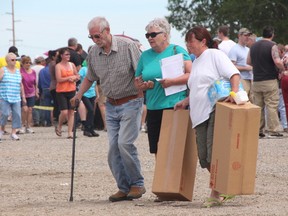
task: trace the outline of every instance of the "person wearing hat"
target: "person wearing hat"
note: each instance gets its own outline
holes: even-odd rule
[[[8,51],[9,52],[11,52],[14,53],[18,58],[19,56],[17,47],[13,46],[11,46]]]
[[[15,46],[11,46],[8,50],[8,53],[14,53],[18,59],[19,56],[18,51],[18,50]],[[5,56],[3,57],[1,57],[0,60],[0,68],[5,67],[3,66],[7,66],[7,64]],[[20,62],[18,61],[16,61],[16,63],[15,67],[18,69],[20,69]]]
[[[252,33],[246,28],[241,28],[238,33],[238,43],[234,45],[231,49],[228,54],[228,56],[233,63],[239,71],[240,73],[241,78],[241,82],[245,91],[247,92],[250,102],[253,102],[252,91],[252,89],[251,91],[253,75],[252,70],[252,66],[246,63],[249,50],[247,46],[248,40],[249,42],[249,37]]]

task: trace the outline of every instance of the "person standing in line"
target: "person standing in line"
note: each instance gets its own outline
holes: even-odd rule
[[[74,111],[70,103],[70,99],[75,96],[76,88],[76,83],[80,78],[78,74],[77,70],[74,64],[70,60],[70,52],[68,48],[62,48],[59,50],[59,54],[57,58],[57,63],[55,68],[57,84],[56,85],[56,96],[58,104],[60,109],[60,113],[59,117],[58,124],[55,128],[55,132],[57,136],[62,136],[62,126],[64,122],[68,121],[68,139],[73,139],[73,131],[74,115]]]
[[[42,69],[40,70],[39,75],[38,85],[40,101],[40,105],[43,106],[51,107],[52,105],[52,97],[49,90],[51,80],[50,77],[49,67],[49,63],[51,59],[48,57],[46,60],[46,66]],[[40,110],[40,119],[42,123],[42,126],[48,127],[52,126],[52,118],[51,111],[49,110]]]
[[[48,55],[50,59],[49,67],[50,79],[50,83],[49,90],[52,97],[53,103],[53,120],[57,122],[58,122],[59,117],[60,113],[58,104],[56,96],[56,87],[57,83],[56,78],[56,71],[55,71],[57,55],[58,55],[58,50],[50,50],[48,53]]]
[[[82,65],[81,55],[77,52],[78,43],[77,39],[72,37],[68,39],[68,48],[70,52],[70,62],[72,62],[76,67],[77,73],[81,69]],[[77,118],[75,119],[77,127],[80,125],[80,121],[86,117],[86,109],[82,101],[81,101],[78,108]],[[76,91],[78,91],[80,84],[81,81],[80,80],[76,82]]]
[[[10,114],[10,109],[12,112],[12,131],[10,136],[12,140],[20,140],[16,134],[16,130],[21,127],[21,95],[24,104],[26,101],[22,81],[22,77],[20,71],[16,67],[16,55],[13,53],[8,53],[5,58],[6,63],[7,61],[7,66],[0,68],[0,114],[1,112],[0,119],[0,143],[2,140],[2,136],[4,133],[5,126],[7,123],[8,118]]]
[[[71,105],[75,104],[76,99],[80,100],[82,96],[90,87],[95,80],[99,80],[104,94],[107,98],[106,105],[106,123],[109,142],[108,163],[111,171],[115,179],[119,190],[108,198],[111,202],[138,199],[146,192],[144,185],[144,178],[141,173],[141,167],[137,149],[134,143],[138,136],[141,119],[141,113],[143,102],[143,93],[138,91],[134,84],[135,73],[140,55],[140,51],[135,43],[130,39],[111,35],[109,22],[103,17],[94,17],[88,24],[89,36],[95,44],[91,49],[87,57],[88,67],[88,72],[82,83],[79,91],[71,101]]]
[[[81,65],[83,66],[84,59],[85,61],[88,55],[86,51],[85,51],[80,43],[79,44],[78,42],[77,47],[75,51],[79,54],[81,61]]]
[[[68,41],[68,47],[70,54],[70,62],[72,62],[75,66],[77,70],[77,72],[79,71],[82,65],[81,61],[81,57],[76,51],[78,43],[77,39],[75,38],[69,38]]]
[[[84,93],[81,99],[86,108],[87,112],[85,120],[86,121],[82,121],[82,124],[84,127],[83,135],[85,136],[92,137],[97,137],[100,135],[94,131],[94,116],[96,93],[96,81],[94,81],[90,88]],[[83,64],[80,70],[79,69],[79,73],[81,81],[82,82],[87,74],[87,62],[88,61],[84,60]]]
[[[248,54],[247,60],[247,64],[252,65],[253,67],[253,85],[252,89],[254,97],[254,104],[258,105],[261,109],[261,119],[259,131],[259,138],[265,137],[265,107],[267,114],[267,124],[270,137],[281,137],[284,135],[279,132],[279,128],[280,124],[278,114],[279,95],[278,84],[278,74],[279,76],[278,68],[280,72],[285,71],[284,65],[280,58],[279,51],[277,46],[272,40],[274,36],[274,28],[270,26],[266,26],[263,30],[263,39],[258,41],[252,45]]]
[[[26,99],[26,103],[25,104],[22,100],[22,123],[24,128],[25,126],[25,130],[23,129],[18,132],[22,133],[24,132],[27,133],[34,133],[34,132],[31,127],[33,122],[32,117],[32,111],[35,104],[35,100],[39,97],[36,78],[37,77],[36,73],[31,67],[32,61],[31,63],[31,59],[29,56],[25,56],[21,58],[21,66],[20,70],[22,77],[22,81],[24,89]]]
[[[44,68],[46,66],[46,62],[44,58],[45,57],[40,56],[36,57],[34,61],[34,65],[30,68],[36,72],[36,82],[37,90],[39,93],[38,83],[40,70]],[[44,123],[42,122],[41,121],[41,111],[38,109],[34,109],[33,107],[32,112],[33,126],[35,127],[40,126]],[[40,105],[40,98],[36,98],[35,101],[35,105]]]
[[[282,106],[281,109],[282,107],[281,111],[279,110],[281,118],[281,122],[283,127],[284,132],[288,133],[288,129],[287,125],[288,119],[288,50],[286,51],[285,52],[286,46],[288,49],[288,45],[284,46],[283,44],[283,48],[284,47],[282,55],[280,56],[283,62],[285,70],[280,74],[280,85],[281,89],[279,89],[279,92],[283,93],[280,95],[281,103],[279,101],[279,106]]]
[[[217,49],[212,49],[215,45],[216,42],[212,40],[210,33],[204,27],[196,26],[188,31],[186,34],[185,39],[187,47],[192,53],[196,55],[188,82],[188,86],[190,90],[189,96],[175,105],[174,110],[185,109],[189,104],[190,108],[190,114],[192,125],[196,132],[196,139],[199,162],[201,167],[210,171],[215,121],[215,106],[212,107],[208,95],[208,90],[213,83],[221,78],[229,79],[231,84],[231,90],[237,93],[239,89],[240,77],[239,72],[235,66],[228,57],[221,51]],[[217,191],[211,189],[210,197],[204,202],[203,206],[206,207],[219,206],[232,196],[222,195]],[[226,101],[234,102],[233,98],[229,96]]]
[[[14,53],[16,56],[16,62],[15,67],[18,69],[20,69],[20,62],[18,60],[19,56],[17,47],[13,46],[11,46],[10,48],[9,46],[8,53]],[[0,59],[0,68],[5,67],[3,66],[7,66],[6,57],[6,56],[2,57]],[[5,135],[6,135],[10,134],[5,130],[5,126],[3,130]],[[11,122],[11,113],[8,118],[8,122],[10,120]],[[0,114],[1,116],[1,112]]]
[[[233,40],[229,39],[228,34],[229,36],[229,27],[225,25],[218,27],[218,37],[221,41],[218,46],[218,49],[222,51],[228,56],[228,54],[231,48],[236,44]]]
[[[170,44],[170,34],[171,26],[165,18],[156,18],[147,25],[145,29],[147,31],[146,36],[151,48],[143,52],[139,61],[136,73],[135,84],[138,89],[146,92],[147,118],[147,127],[150,153],[157,155],[158,144],[160,132],[163,111],[166,109],[173,109],[174,105],[185,98],[187,94],[186,90],[167,96],[165,94],[165,88],[176,85],[186,84],[188,80],[192,65],[192,62],[190,57],[186,50],[178,45]],[[162,79],[162,74],[160,60],[180,53],[183,54],[184,68],[183,75],[175,78],[168,78]],[[156,81],[155,78],[160,78],[160,81]]]
[[[279,117],[280,122],[284,132],[288,131],[287,124],[286,112],[284,100],[282,92],[281,83],[282,78],[284,74],[284,71],[283,73],[279,73],[278,78],[279,97],[278,111]],[[279,58],[281,58],[282,60],[283,61],[283,59],[285,52],[284,45],[282,44],[277,44],[278,49],[279,53]],[[267,124],[267,113],[265,108],[265,121]],[[267,126],[266,124],[265,127]],[[283,62],[284,63],[285,66],[285,63]]]
[[[247,64],[247,57],[249,50],[250,49],[246,46],[250,35],[253,34],[246,28],[241,28],[238,33],[238,43],[233,46],[230,50],[228,54],[228,56],[233,63],[239,71],[240,73],[241,78],[241,82],[245,91],[246,91],[248,96],[251,103],[253,103],[252,87],[253,75],[252,70],[252,66]]]
[[[256,42],[257,38],[256,34],[251,33],[253,34],[249,35],[247,44],[245,45],[250,49],[255,42]]]
[[[96,86],[96,102],[98,106],[101,116],[103,123],[103,130],[107,132],[106,121],[106,102],[107,98],[106,97],[103,93],[102,88],[101,88],[99,80],[98,79]]]

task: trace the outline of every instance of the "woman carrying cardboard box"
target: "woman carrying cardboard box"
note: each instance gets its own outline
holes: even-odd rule
[[[190,115],[192,123],[192,127],[196,130],[196,139],[198,152],[198,156],[201,167],[207,169],[210,173],[210,167],[212,151],[215,111],[215,106],[212,106],[208,97],[208,88],[217,80],[221,78],[230,80],[232,92],[238,92],[238,88],[240,80],[239,72],[230,60],[224,53],[217,49],[217,46],[211,37],[210,33],[204,27],[196,26],[188,31],[185,38],[187,49],[196,56],[196,58],[193,63],[192,71],[188,81],[188,86],[190,90],[189,96],[175,105],[174,110],[183,109],[190,105]],[[231,197],[227,195],[221,195],[218,191],[212,190],[210,196],[204,203],[204,207],[209,207],[219,205]],[[232,97],[228,95],[227,101],[234,102]]]

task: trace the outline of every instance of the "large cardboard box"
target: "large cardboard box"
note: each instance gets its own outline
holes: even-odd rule
[[[152,192],[164,200],[172,200],[191,201],[193,193],[196,172],[197,158],[197,149],[194,132],[192,129],[188,110],[180,110],[176,111],[170,110],[165,110],[163,113],[162,123],[158,145],[158,149],[155,167],[154,177],[152,187]]]
[[[249,103],[243,105],[239,105],[223,102],[218,102],[216,105],[216,110],[214,135],[211,166],[210,187],[218,192],[232,195],[249,194],[253,194],[255,186],[256,166],[259,134],[260,118],[260,107]]]

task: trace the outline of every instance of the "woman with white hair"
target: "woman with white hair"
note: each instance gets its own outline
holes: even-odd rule
[[[170,44],[170,32],[171,28],[169,22],[164,18],[155,18],[145,28],[147,32],[145,35],[151,47],[152,48],[143,52],[138,63],[136,74],[135,83],[136,87],[141,90],[146,91],[147,119],[147,127],[150,152],[156,156],[162,118],[163,109],[172,109],[176,103],[182,100],[187,96],[185,90],[168,96],[165,95],[165,88],[175,85],[179,85],[187,83],[192,66],[192,63],[189,55],[185,49],[178,45]],[[160,60],[167,57],[172,56],[179,53],[183,53],[184,63],[184,74],[175,78],[164,78],[163,80],[161,69]],[[160,81],[156,81],[155,78],[160,78]]]
[[[26,101],[23,89],[22,82],[21,83],[22,78],[19,69],[16,68],[16,55],[13,53],[7,53],[6,58],[7,66],[1,68],[0,71],[0,114],[1,112],[0,119],[0,141],[1,143],[3,132],[4,134],[4,129],[8,119],[11,109],[12,113],[12,125],[11,140],[19,140],[19,138],[16,134],[17,129],[21,128],[21,91],[22,93],[22,99],[26,104]]]

